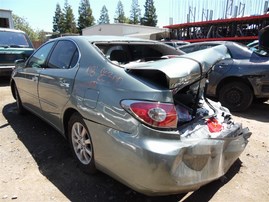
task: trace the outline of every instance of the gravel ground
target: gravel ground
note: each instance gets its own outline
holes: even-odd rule
[[[96,175],[87,175],[80,171],[72,157],[67,141],[52,128],[37,117],[29,113],[23,116],[17,116],[15,100],[12,98],[8,81],[1,78],[0,85],[1,98],[0,99],[0,156],[0,201],[92,201],[138,201],[142,202],[161,201],[236,201],[244,202],[253,201],[265,202],[269,201],[269,102],[253,104],[250,109],[243,113],[238,113],[234,114],[234,119],[250,129],[253,133],[245,150],[224,177],[205,186],[194,192],[162,197],[147,197],[132,190],[99,171]]]

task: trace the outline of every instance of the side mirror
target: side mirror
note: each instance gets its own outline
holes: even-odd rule
[[[19,59],[15,61],[15,68],[24,68],[25,66],[25,60],[23,59]]]

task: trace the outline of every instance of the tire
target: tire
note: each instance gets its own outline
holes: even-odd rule
[[[219,101],[226,107],[231,111],[243,111],[247,109],[251,104],[253,100],[253,93],[250,87],[244,83],[242,82],[232,82],[230,83],[224,84],[221,88],[219,92]]]
[[[25,109],[22,104],[20,96],[17,88],[15,84],[14,86],[15,97],[16,101],[17,109],[18,114],[22,115],[25,114]]]
[[[70,147],[71,145],[72,152],[79,165],[83,172],[91,174],[95,173],[96,171],[94,159],[94,153],[93,146],[90,134],[88,129],[81,116],[77,113],[76,113],[71,116],[71,117],[68,123],[68,136]]]

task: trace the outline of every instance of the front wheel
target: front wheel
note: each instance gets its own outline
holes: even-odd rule
[[[73,154],[78,162],[82,170],[87,173],[95,173],[96,169],[95,166],[94,157],[93,146],[90,134],[81,116],[77,113],[76,113],[71,116],[71,117],[68,123],[68,136],[70,145],[72,149]]]
[[[219,95],[219,101],[225,106],[232,111],[243,111],[247,109],[251,104],[253,100],[253,93],[250,87],[244,83],[242,82],[232,82],[230,83],[225,84],[220,88]]]
[[[17,109],[18,114],[24,114],[25,112],[25,110],[22,104],[20,96],[17,88],[15,84],[14,86],[15,97],[16,101]]]

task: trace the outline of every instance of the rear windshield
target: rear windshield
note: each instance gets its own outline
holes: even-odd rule
[[[15,48],[18,47],[18,48],[21,47],[30,48],[32,47],[31,43],[30,45],[27,39],[27,36],[23,33],[16,32],[12,32],[0,31],[0,46],[15,47]]]
[[[116,61],[120,63],[121,64],[125,64],[130,62],[147,61],[157,60],[162,59],[163,56],[172,55],[180,55],[184,54],[183,52],[175,50],[175,49],[168,46],[162,45],[164,44],[150,43],[134,43],[131,42],[127,43],[95,43],[95,44],[106,57],[107,58],[112,61]]]

